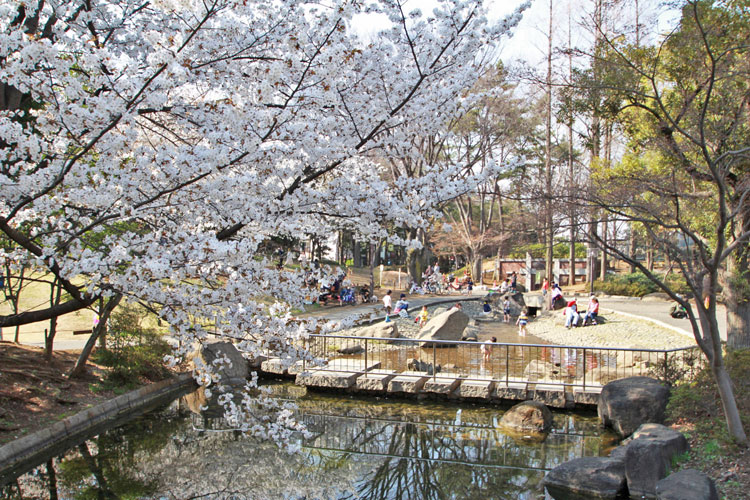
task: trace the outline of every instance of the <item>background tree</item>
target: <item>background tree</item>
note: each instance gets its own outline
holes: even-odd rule
[[[709,361],[720,394],[729,432],[739,443],[748,443],[734,397],[731,381],[724,366],[721,339],[716,318],[716,303],[722,282],[728,310],[737,315],[746,299],[746,276],[741,268],[746,259],[750,237],[748,163],[750,156],[748,125],[750,99],[748,61],[750,32],[747,28],[747,2],[729,2],[722,4],[704,1],[686,1],[682,8],[679,26],[655,47],[628,46],[608,38],[610,71],[616,72],[618,94],[623,101],[619,117],[630,137],[630,153],[615,172],[599,172],[596,206],[606,210],[616,219],[640,224],[658,248],[678,266],[696,300],[694,310],[685,297],[678,296],[662,278],[612,243],[599,238],[600,243],[637,267],[674,299],[687,308],[695,339]]]

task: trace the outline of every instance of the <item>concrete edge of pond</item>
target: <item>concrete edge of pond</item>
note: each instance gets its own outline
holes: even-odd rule
[[[48,427],[17,439],[0,447],[0,487],[32,468],[49,456],[62,451],[108,428],[170,401],[179,394],[198,387],[190,373],[184,373],[175,378],[154,383],[119,396],[93,407],[81,411]]]

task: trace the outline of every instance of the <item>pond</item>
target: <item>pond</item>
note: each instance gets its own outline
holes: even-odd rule
[[[213,408],[201,414],[192,413],[180,399],[163,408],[105,432],[53,458],[0,491],[2,498],[49,498],[72,499],[106,498],[211,499],[348,499],[541,499],[546,497],[540,483],[546,471],[574,457],[606,455],[615,442],[614,436],[601,430],[594,414],[555,412],[552,432],[541,442],[501,432],[497,426],[503,411],[500,407],[321,394],[311,393],[290,383],[272,383],[272,387],[278,398],[295,400],[299,407],[299,417],[313,435],[308,439],[295,437],[302,451],[290,455],[271,442],[255,439],[227,428]]]

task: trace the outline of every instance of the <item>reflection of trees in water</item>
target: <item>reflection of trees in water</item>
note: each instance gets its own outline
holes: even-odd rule
[[[502,495],[507,498],[522,498],[540,492],[539,482],[543,476],[543,467],[546,462],[546,446],[533,447],[518,443],[494,430],[486,428],[456,427],[449,424],[421,424],[366,420],[341,419],[331,416],[307,416],[308,426],[322,432],[308,444],[314,448],[340,451],[339,455],[327,455],[329,460],[335,461],[362,453],[384,457],[379,465],[372,473],[357,481],[357,493],[344,498],[407,500],[412,499],[470,498]],[[537,469],[527,466],[531,462],[536,462]]]
[[[305,403],[307,414],[300,415],[314,434],[300,454],[288,455],[271,443],[258,441],[226,428],[222,420],[196,415],[189,418],[169,418],[159,414],[102,434],[57,462],[57,470],[40,468],[35,478],[50,478],[50,482],[38,485],[36,498],[52,497],[54,479],[60,484],[61,498],[144,498],[187,499],[202,496],[220,499],[313,498],[370,499],[533,498],[542,491],[538,484],[544,473],[524,467],[549,468],[577,455],[597,455],[596,423],[574,423],[572,416],[556,415],[555,431],[543,445],[515,441],[494,428],[499,412],[427,405],[407,405],[389,415],[388,407],[361,403],[358,412],[351,406],[338,408],[328,399],[315,413],[315,404]],[[21,498],[7,493],[3,498]]]

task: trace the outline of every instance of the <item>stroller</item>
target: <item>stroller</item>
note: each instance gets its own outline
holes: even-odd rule
[[[354,290],[350,288],[346,288],[341,291],[340,298],[342,304],[356,305],[356,300]]]

